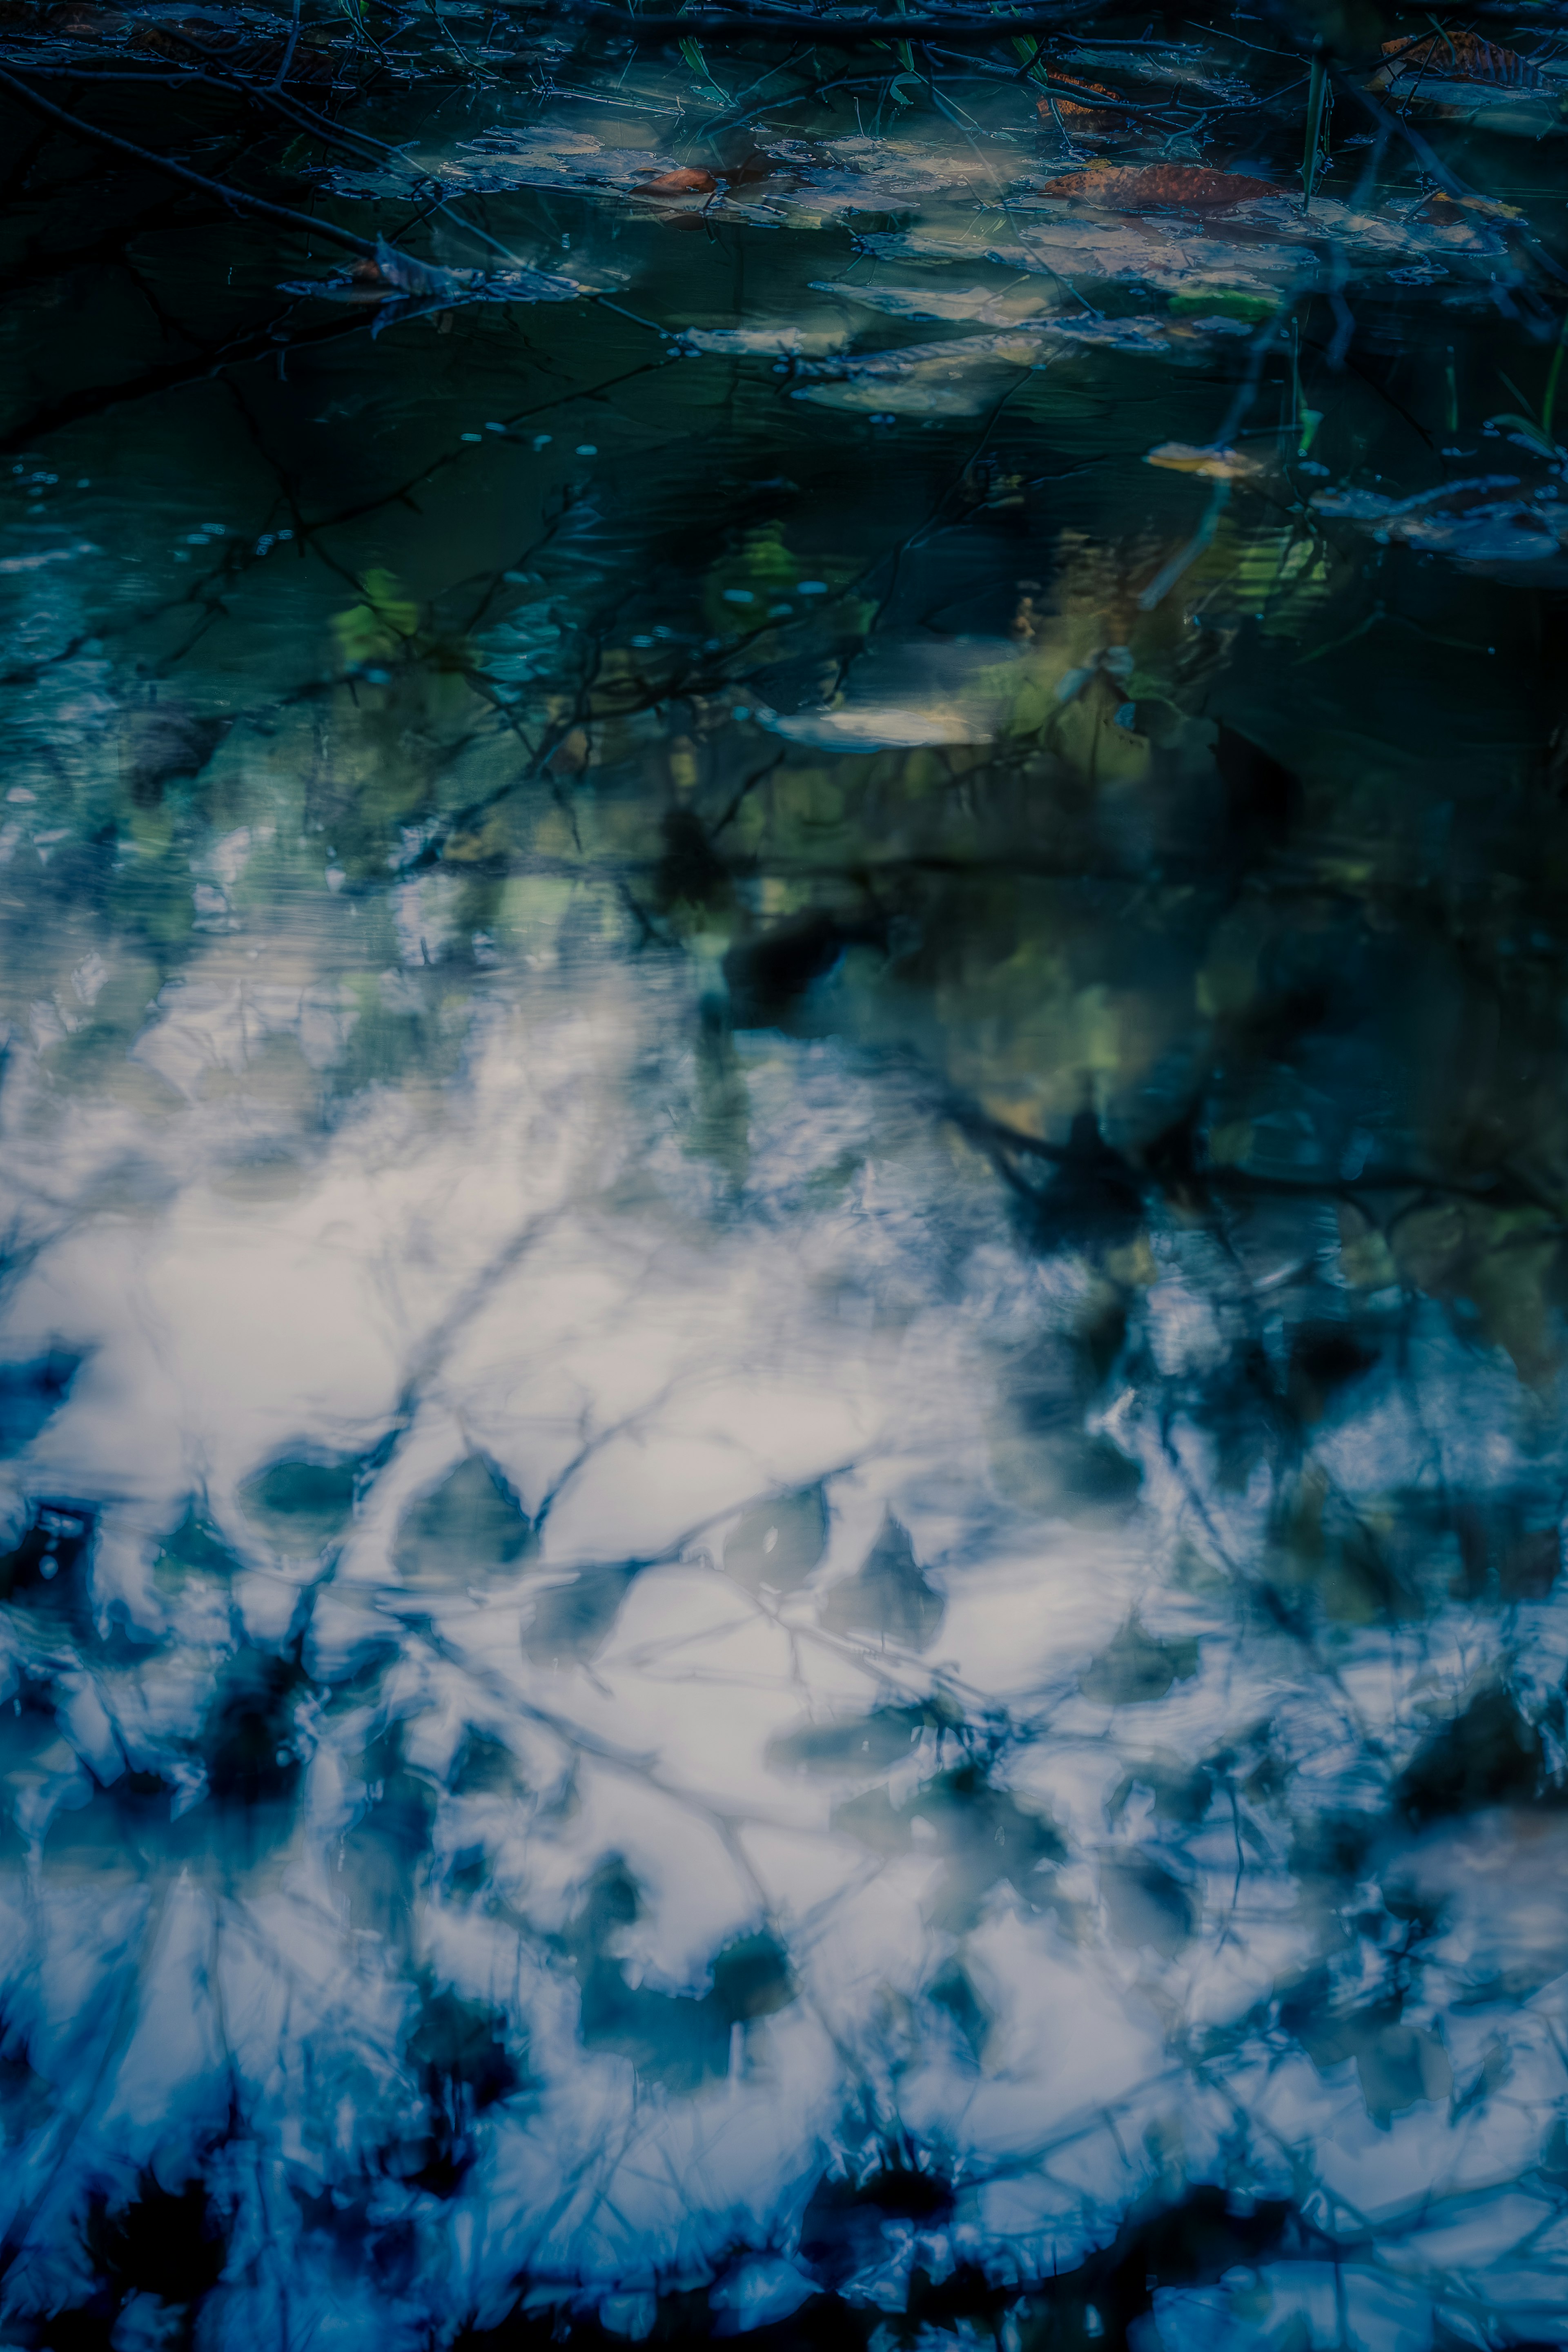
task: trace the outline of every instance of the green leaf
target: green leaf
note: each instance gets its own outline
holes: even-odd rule
[[[679,39],[679,47],[682,58],[696,78],[707,87],[717,91],[723,96],[706,64],[700,43],[688,36]]]
[[[1172,297],[1169,306],[1172,316],[1194,315],[1230,317],[1248,321],[1261,321],[1273,316],[1279,306],[1278,298],[1245,292],[1236,289],[1199,287],[1182,289]]]

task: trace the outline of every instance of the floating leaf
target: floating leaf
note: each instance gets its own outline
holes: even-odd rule
[[[1138,211],[1163,207],[1218,212],[1282,194],[1273,184],[1246,175],[1226,173],[1205,167],[1177,164],[1163,164],[1145,167],[1107,166],[1052,180],[1047,193],[1054,198],[1067,198],[1117,211]]]
[[[1232,319],[1244,323],[1259,323],[1274,316],[1279,306],[1276,300],[1227,287],[1205,288],[1201,286],[1179,289],[1170,298],[1170,314],[1179,318],[1202,310],[1206,324],[1217,317]]]
[[[1370,529],[1379,541],[1401,542],[1425,551],[1446,554],[1468,568],[1506,576],[1523,566],[1557,565],[1568,548],[1568,501],[1527,488],[1512,476],[1475,478],[1442,485],[1401,500],[1366,490],[1331,490],[1316,493],[1311,503],[1320,514]]]
[[[1040,316],[1050,305],[1050,298],[1037,289],[1008,289],[999,292],[979,286],[951,288],[935,281],[928,285],[863,285],[827,280],[812,282],[812,289],[891,316],[921,320],[942,320],[970,323],[1010,325]]]
[[[1491,42],[1465,27],[1437,32],[1414,42],[1394,38],[1382,44],[1386,63],[1378,68],[1366,87],[1379,91],[1412,76],[1482,81],[1511,89],[1534,89],[1541,83],[1540,68],[1511,49]]]
[[[394,574],[374,567],[363,576],[363,601],[335,614],[331,624],[342,662],[350,667],[392,656],[405,650],[418,634],[421,612],[417,604],[407,598]]]
[[[989,335],[959,338],[944,343],[914,345],[890,351],[808,363],[799,372],[815,380],[794,396],[821,404],[873,414],[967,415],[976,413],[991,395],[990,387],[1002,370],[1042,366],[1050,355],[1038,328],[1026,326]]]
[[[725,357],[762,356],[793,358],[827,355],[837,351],[846,339],[842,331],[816,331],[795,325],[778,328],[685,329],[678,339],[680,347],[694,354]]]
[[[1037,111],[1043,124],[1058,121],[1068,132],[1079,131],[1097,139],[1127,138],[1136,130],[1136,120],[1128,109],[1122,92],[1111,87],[1052,70],[1048,95],[1037,101]],[[1092,104],[1095,98],[1113,100],[1110,110]],[[1060,94],[1067,88],[1079,94],[1075,98]]]
[[[1161,445],[1146,454],[1145,462],[1160,467],[1192,474],[1218,482],[1232,482],[1255,478],[1262,468],[1258,459],[1231,448],[1199,447],[1175,441]]]
[[[1045,331],[1054,340],[1091,349],[1104,349],[1193,363],[1209,359],[1216,348],[1249,341],[1251,331],[1247,323],[1221,313],[1174,319],[1160,314],[1140,313],[1113,318],[1089,316],[1047,321]]]
[[[1487,41],[1466,28],[1437,32],[1410,45],[1394,40],[1384,44],[1385,60],[1365,85],[1370,91],[1396,96],[1401,112],[1426,115],[1440,121],[1467,121],[1490,130],[1540,138],[1563,127],[1563,100],[1558,90],[1546,85],[1540,68],[1511,49]]]
[[[683,198],[696,195],[708,196],[715,192],[718,183],[710,173],[703,170],[681,167],[641,182],[637,191],[640,195],[660,198]]]

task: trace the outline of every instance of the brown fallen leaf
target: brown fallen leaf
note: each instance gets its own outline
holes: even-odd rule
[[[1490,221],[1502,222],[1526,218],[1523,207],[1473,194],[1454,197],[1442,189],[1435,189],[1416,210],[1416,215],[1436,226],[1464,226],[1466,214],[1470,214]]]
[[[657,197],[684,197],[712,194],[718,184],[710,173],[698,169],[681,167],[640,183],[637,190],[639,194]]]
[[[1052,180],[1047,192],[1051,197],[1064,197],[1118,211],[1138,211],[1161,205],[1218,211],[1280,194],[1274,184],[1247,175],[1228,173],[1200,166],[1163,164],[1147,167],[1110,166]]]
[[[1444,80],[1461,79],[1479,80],[1516,89],[1539,87],[1540,70],[1514,51],[1487,40],[1469,30],[1461,28],[1447,33],[1435,34],[1410,44],[1395,39],[1382,44],[1386,63],[1378,68],[1366,87],[1373,90],[1385,89],[1410,74],[1429,75]]]
[[[1052,73],[1052,94],[1038,100],[1037,110],[1042,124],[1057,124],[1102,138],[1127,135],[1134,126],[1129,115],[1122,110],[1124,94],[1119,90],[1072,76]],[[1090,101],[1096,97],[1118,101],[1113,110],[1094,106]],[[1071,99],[1059,94],[1058,85],[1082,93],[1081,100]]]

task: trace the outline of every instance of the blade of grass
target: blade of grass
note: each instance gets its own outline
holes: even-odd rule
[[[1302,171],[1303,193],[1303,215],[1309,210],[1316,178],[1324,106],[1328,84],[1326,47],[1321,37],[1314,41],[1310,80]]]

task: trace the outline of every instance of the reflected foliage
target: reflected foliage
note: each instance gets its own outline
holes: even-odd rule
[[[0,7],[0,2339],[63,2352],[727,2344],[769,2352],[1497,2352],[1568,2341],[1568,1619],[1563,1568],[1568,1128],[1563,140],[1568,76],[1559,0],[1124,18],[1102,7],[605,8],[13,5]]]

